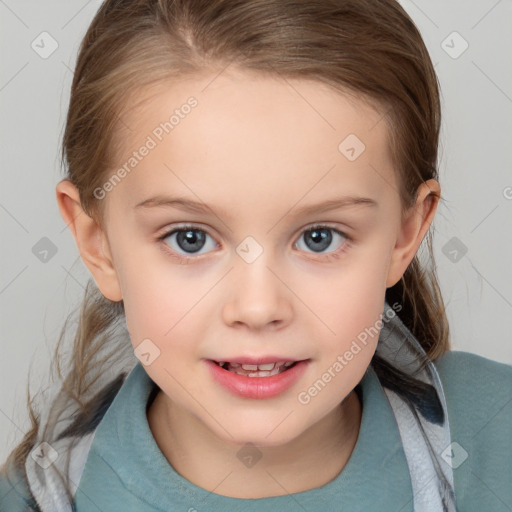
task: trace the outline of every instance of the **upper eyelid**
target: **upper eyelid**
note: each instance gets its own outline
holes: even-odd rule
[[[175,227],[169,228],[164,228],[161,230],[161,234],[157,235],[158,239],[164,238],[176,232],[190,230],[194,230],[201,231],[213,237],[208,229],[192,223],[189,224],[185,224],[179,225]],[[333,226],[331,222],[325,221],[327,222],[318,222],[310,223],[303,227],[298,230],[299,234],[312,230],[316,228],[326,228],[334,230],[341,234],[347,238],[351,238],[347,231],[336,226]]]

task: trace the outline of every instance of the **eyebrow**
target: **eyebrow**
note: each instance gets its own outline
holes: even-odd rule
[[[174,208],[193,213],[200,213],[205,214],[218,212],[227,217],[228,215],[224,212],[222,208],[212,208],[205,203],[182,197],[176,197],[157,196],[146,199],[134,206],[134,209],[145,209],[161,207]],[[314,213],[318,213],[360,205],[372,207],[378,207],[378,202],[371,198],[356,196],[344,196],[336,198],[325,200],[319,203],[308,205],[295,209],[291,215],[297,217]]]

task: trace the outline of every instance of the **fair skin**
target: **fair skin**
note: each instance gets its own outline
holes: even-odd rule
[[[335,478],[347,464],[358,438],[362,409],[354,388],[364,375],[374,353],[378,336],[374,337],[324,389],[307,404],[299,403],[297,395],[310,387],[347,349],[360,332],[376,323],[383,309],[385,290],[400,279],[415,254],[435,214],[439,183],[431,179],[420,186],[415,206],[402,216],[397,177],[388,150],[387,129],[380,112],[314,81],[269,78],[239,71],[193,77],[155,89],[145,102],[122,115],[131,131],[122,132],[124,153],[119,159],[119,167],[173,111],[194,95],[199,104],[105,197],[104,229],[81,210],[78,191],[65,179],[56,186],[59,209],[75,238],[82,257],[103,295],[113,301],[123,300],[133,348],[149,338],[161,353],[145,370],[161,389],[146,414],[153,436],[164,455],[177,472],[200,487],[229,497],[252,498],[283,495],[320,487]],[[273,398],[258,400],[235,396],[212,380],[204,360],[239,355],[278,354],[311,361],[304,374],[292,388]],[[207,204],[215,213],[187,212],[166,206],[135,208],[138,203],[156,196],[180,196]],[[207,234],[204,246],[191,253],[172,236],[158,242],[157,237],[186,223]],[[301,207],[344,196],[371,198],[376,204],[353,204],[325,212],[296,213]],[[345,235],[330,231],[332,242],[318,253],[309,247],[306,228],[325,222]],[[351,162],[338,149],[338,145],[350,134],[356,134],[367,148]],[[235,249],[250,235],[264,251],[250,264]],[[247,443],[253,443],[263,456],[253,467],[246,467],[235,454]],[[191,260],[178,259],[187,253]]]

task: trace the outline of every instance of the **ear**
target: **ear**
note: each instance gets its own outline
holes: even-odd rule
[[[81,205],[78,190],[68,179],[58,182],[56,189],[56,196],[60,212],[65,222],[71,230],[83,261],[92,274],[97,285],[103,295],[108,299],[115,302],[122,300],[121,287],[113,263],[107,237],[96,221],[91,218],[83,209]]]
[[[430,179],[420,185],[418,189],[416,202],[408,211],[402,223],[397,241],[392,253],[391,260],[386,283],[387,288],[391,287],[397,283],[401,278],[415,255],[434,218],[440,195],[440,185],[436,180]]]

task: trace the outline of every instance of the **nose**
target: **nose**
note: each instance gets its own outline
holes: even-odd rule
[[[293,294],[287,286],[286,281],[275,268],[277,266],[263,253],[254,262],[249,263],[240,258],[235,261],[235,267],[230,275],[224,297],[226,297],[223,309],[223,319],[226,325],[233,327],[243,326],[251,330],[259,330],[283,328],[291,321],[293,310],[291,300]]]

